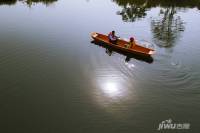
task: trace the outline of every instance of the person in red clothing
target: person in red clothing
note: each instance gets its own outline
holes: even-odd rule
[[[117,39],[119,38],[115,35],[115,31],[111,31],[113,32],[110,32],[108,36],[109,42],[114,43],[112,44],[117,44]]]

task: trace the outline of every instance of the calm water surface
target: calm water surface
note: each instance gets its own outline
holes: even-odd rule
[[[151,133],[160,132],[157,129],[160,122],[171,118],[174,123],[190,123],[190,130],[165,131],[168,132],[187,132],[196,133],[200,131],[199,125],[200,107],[200,82],[200,58],[200,40],[199,36],[200,30],[200,12],[194,3],[170,4],[156,2],[152,4],[125,0],[79,0],[71,1],[67,0],[31,2],[14,1],[0,2],[0,120],[0,132],[5,133]],[[127,61],[126,56],[91,43],[90,33],[94,31],[106,34],[114,29],[120,37],[128,38],[133,35],[137,40],[147,42],[154,46],[157,52],[153,57],[153,62],[148,62],[134,57]]]

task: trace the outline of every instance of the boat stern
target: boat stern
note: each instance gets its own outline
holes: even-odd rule
[[[148,54],[150,55],[154,55],[156,52],[152,50],[150,50]]]

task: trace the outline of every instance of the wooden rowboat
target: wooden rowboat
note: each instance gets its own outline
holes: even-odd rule
[[[137,44],[136,44],[131,48],[126,48],[125,46],[128,42],[124,40],[120,39],[118,39],[117,44],[114,44],[110,43],[107,35],[104,35],[99,33],[93,32],[92,34],[91,32],[91,37],[96,41],[102,42],[111,47],[122,51],[125,52],[136,54],[138,54],[146,56],[150,56],[154,54],[155,54],[155,50],[141,46]]]

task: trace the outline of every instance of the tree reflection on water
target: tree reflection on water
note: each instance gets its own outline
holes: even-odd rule
[[[146,16],[146,11],[147,9],[145,8],[145,4],[141,6],[129,4],[125,4],[127,5],[124,5],[122,11],[119,11],[118,14],[122,16],[122,20],[126,22],[133,22],[139,19],[140,18],[142,18]]]
[[[14,5],[17,1],[18,0],[0,0],[0,5]]]
[[[0,5],[13,5],[17,3],[17,1],[21,1],[27,3],[30,7],[33,3],[37,3],[40,2],[44,4],[48,5],[58,0],[0,0]]]
[[[58,0],[26,0],[26,2],[30,7],[33,3],[37,3],[40,2],[44,4],[48,5]]]
[[[178,14],[179,11],[183,9],[190,8],[196,8],[200,9],[200,0],[189,0],[191,1],[185,0],[180,0],[182,1],[176,0],[126,0],[112,0],[122,7],[122,11],[118,11],[118,15],[122,15],[122,20],[126,22],[133,22],[146,16],[146,12],[150,9],[154,7],[160,7],[160,12],[156,18],[152,18],[151,21],[151,30],[154,38],[153,39],[156,44],[160,47],[170,47],[174,46],[175,43],[178,38],[180,38],[181,34],[185,29],[183,20],[181,18]]]
[[[161,8],[160,10],[159,17],[151,20],[151,29],[154,37],[153,39],[157,46],[162,47],[172,47],[175,43],[178,38],[180,38],[181,34],[185,29],[183,21],[182,21],[180,16],[176,15],[177,10],[176,9],[175,7],[170,7],[172,8]]]

